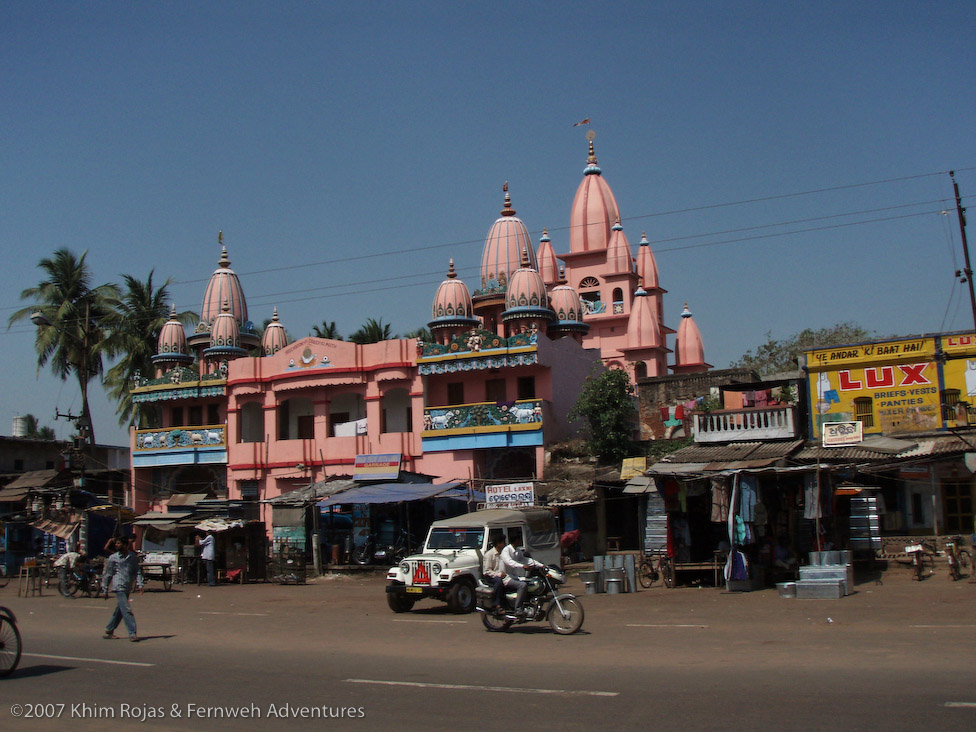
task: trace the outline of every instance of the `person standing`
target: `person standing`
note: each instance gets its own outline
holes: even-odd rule
[[[214,550],[215,538],[212,532],[208,531],[206,535],[203,539],[198,539],[197,543],[201,548],[201,558],[206,564],[208,586],[215,587],[215,552]]]
[[[143,592],[143,581],[138,556],[130,547],[129,537],[123,536],[117,539],[117,551],[106,560],[101,589],[107,594],[109,590],[116,594],[117,605],[103,635],[106,640],[115,638],[114,631],[124,620],[131,642],[138,642],[136,621],[129,602],[129,596],[134,586]]]

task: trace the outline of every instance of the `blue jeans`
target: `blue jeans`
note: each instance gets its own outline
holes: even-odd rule
[[[106,633],[113,633],[120,623],[124,621],[125,625],[130,636],[135,636],[137,632],[136,622],[130,606],[127,592],[116,591],[117,605],[109,622],[106,628]]]

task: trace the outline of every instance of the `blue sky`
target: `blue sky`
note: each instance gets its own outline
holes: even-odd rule
[[[0,6],[0,225],[0,316],[22,307],[19,291],[41,279],[36,261],[62,246],[88,254],[97,282],[144,276],[170,277],[177,308],[197,310],[218,257],[217,232],[221,229],[256,323],[266,319],[276,304],[290,335],[299,338],[326,319],[347,336],[368,317],[381,318],[400,334],[426,324],[436,288],[453,256],[461,277],[474,288],[485,234],[501,208],[503,181],[534,239],[548,226],[557,254],[568,251],[569,209],[586,161],[586,129],[596,130],[596,157],[616,196],[632,248],[646,230],[656,256],[665,294],[665,323],[676,329],[686,300],[704,337],[707,360],[720,368],[766,339],[852,320],[882,336],[972,328],[968,294],[952,275],[963,263],[948,169],[954,169],[965,203],[976,197],[976,16],[971,2],[432,3],[5,3]],[[12,417],[29,411],[67,437],[69,425],[52,420],[55,410],[79,410],[77,387],[36,370],[30,326],[0,329],[4,354],[0,433],[9,434]],[[99,442],[125,443],[112,406],[97,392],[93,406]]]

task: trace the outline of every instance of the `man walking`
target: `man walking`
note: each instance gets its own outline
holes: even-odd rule
[[[129,603],[129,595],[135,585],[143,593],[143,583],[138,556],[130,547],[129,537],[123,536],[117,539],[118,550],[107,559],[102,582],[102,589],[107,594],[109,590],[116,594],[117,605],[103,635],[106,640],[115,638],[114,632],[120,623],[124,621],[131,642],[138,642],[136,622]]]

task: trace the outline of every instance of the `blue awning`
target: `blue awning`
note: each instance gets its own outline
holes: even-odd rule
[[[442,484],[424,483],[382,483],[366,485],[341,492],[318,502],[318,506],[323,507],[346,504],[371,504],[394,503],[419,500],[436,497],[468,500],[467,490],[460,484],[451,482]]]

